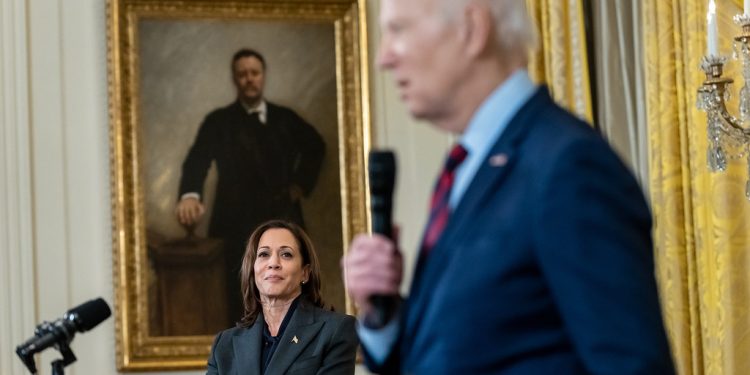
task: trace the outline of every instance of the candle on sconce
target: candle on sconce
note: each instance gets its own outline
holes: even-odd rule
[[[750,0],[744,0],[744,15],[750,15]]]
[[[717,27],[716,6],[714,0],[710,0],[709,3],[707,17],[707,56],[718,56],[718,34]],[[750,0],[745,0],[745,12],[747,13],[750,4]]]

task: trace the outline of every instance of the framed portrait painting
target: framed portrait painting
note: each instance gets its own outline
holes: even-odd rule
[[[108,54],[114,271],[116,303],[117,368],[122,371],[204,368],[214,334],[235,324],[237,277],[246,240],[255,224],[278,217],[299,223],[311,237],[320,259],[323,299],[338,311],[350,311],[338,262],[353,234],[368,229],[365,162],[370,139],[365,0],[248,0],[244,1],[152,0],[108,0]],[[257,132],[240,129],[236,135],[223,135],[230,143],[211,144],[210,126],[213,122],[232,123],[231,110],[255,112],[244,100],[235,62],[250,56],[262,62],[262,81],[256,85],[265,105],[257,114]],[[190,224],[179,219],[178,206],[185,198],[200,202],[201,212]]]

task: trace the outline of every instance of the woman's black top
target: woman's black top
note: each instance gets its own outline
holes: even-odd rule
[[[280,338],[282,337],[286,327],[290,321],[291,317],[296,309],[301,297],[297,297],[290,306],[282,322],[276,336],[272,336],[270,332],[267,324],[264,324],[261,360],[262,360],[261,373],[264,373],[269,364],[272,357],[278,346]]]

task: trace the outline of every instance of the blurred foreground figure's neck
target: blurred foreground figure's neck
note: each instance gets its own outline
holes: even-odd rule
[[[527,64],[525,56],[520,56],[510,59],[506,58],[502,59],[494,55],[488,54],[477,59],[466,69],[464,78],[456,89],[455,96],[456,100],[451,104],[451,108],[444,112],[444,116],[428,120],[437,127],[454,134],[462,134],[466,129],[471,118],[482,104],[498,86],[502,85],[512,74],[521,69],[525,69]]]

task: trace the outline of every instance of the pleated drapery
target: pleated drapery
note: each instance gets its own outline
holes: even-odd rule
[[[655,222],[654,234],[657,271],[664,314],[676,364],[680,374],[745,374],[750,373],[750,245],[750,202],[744,197],[744,185],[748,174],[743,161],[730,162],[726,173],[711,173],[707,168],[706,158],[707,148],[706,114],[696,109],[696,91],[705,77],[699,67],[706,45],[706,18],[707,0],[644,0],[643,5],[643,21],[649,150],[650,190]],[[731,40],[739,31],[730,18],[741,11],[740,1],[720,0],[717,4],[719,20],[720,52],[731,57]],[[729,73],[741,88],[740,62],[730,60]],[[736,102],[729,109],[736,114]]]
[[[648,136],[646,116],[645,82],[643,78],[643,57],[641,9],[641,1],[592,1],[593,44],[594,55],[590,57],[596,72],[592,72],[592,77],[596,77],[596,124],[598,128],[627,165],[632,169],[644,191],[648,191]]]
[[[530,76],[536,83],[544,83],[548,86],[553,97],[557,103],[589,122],[593,123],[588,59],[586,45],[584,16],[582,0],[526,0],[529,11],[537,27],[539,38],[539,48],[531,56],[529,67]]]

